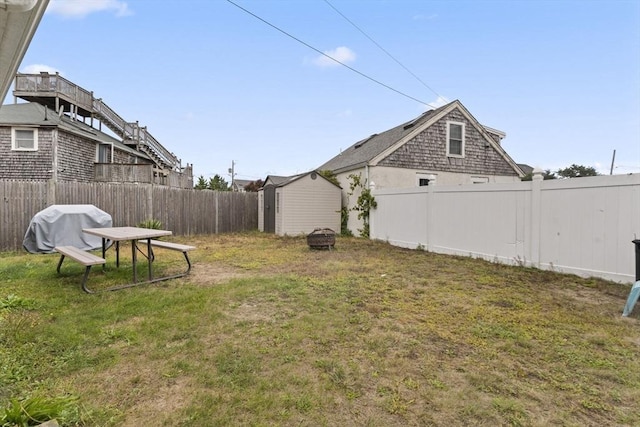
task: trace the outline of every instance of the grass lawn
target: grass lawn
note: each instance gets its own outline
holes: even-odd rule
[[[70,261],[64,262],[61,275],[56,274],[57,254],[0,253],[0,409],[0,417],[25,406],[52,405],[62,410],[57,417],[62,425],[99,426],[226,426],[230,425],[379,426],[470,425],[577,426],[640,425],[640,306],[627,319],[620,316],[631,286],[524,268],[505,266],[477,260],[395,248],[384,243],[352,238],[338,238],[334,251],[309,250],[305,238],[283,238],[255,233],[173,239],[199,247],[190,254],[195,266],[186,278],[112,292],[85,295],[79,286],[84,267]],[[116,270],[113,252],[108,253],[106,272],[95,266],[88,281],[95,290],[131,280],[130,250],[123,248],[120,270]],[[185,264],[181,254],[158,249],[156,267],[179,271]]]

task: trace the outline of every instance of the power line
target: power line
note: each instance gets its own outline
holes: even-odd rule
[[[271,27],[301,44],[309,48],[335,62],[345,67],[359,75],[400,95],[424,105],[431,106],[430,104],[426,102],[411,96],[373,78],[336,59],[287,32],[241,6],[231,0],[225,0],[229,3]]]
[[[410,74],[423,85],[432,92],[439,98],[445,98],[428,85],[419,77],[410,70],[390,53],[385,49],[364,31],[347,17],[327,0],[324,0],[333,10],[341,16],[355,28],[365,36],[381,50],[394,61]]]

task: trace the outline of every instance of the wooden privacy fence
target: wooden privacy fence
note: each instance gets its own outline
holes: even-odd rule
[[[371,237],[402,247],[421,248],[434,252],[478,257],[493,261],[603,278],[626,283],[634,281],[634,246],[632,240],[640,237],[640,174],[634,174],[541,181],[542,177],[531,182],[453,186],[437,185],[407,189],[382,189],[372,191],[378,205],[370,217]]]
[[[112,216],[114,226],[134,226],[145,220],[152,219],[159,220],[164,228],[170,230],[176,235],[211,234],[252,230],[257,229],[258,216],[257,207],[257,193],[221,192],[216,191],[173,188],[149,184],[119,183],[97,183],[33,181],[0,180],[0,251],[21,249],[24,236],[30,221],[35,214],[46,207],[56,204],[91,204],[108,213]]]

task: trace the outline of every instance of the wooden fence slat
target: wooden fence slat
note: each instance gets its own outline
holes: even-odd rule
[[[154,219],[159,220],[164,228],[173,231],[174,235],[214,234],[218,232],[235,232],[257,229],[258,218],[257,205],[257,193],[220,192],[208,190],[180,189],[150,184],[120,183],[106,183],[60,182],[54,185],[46,181],[30,181],[0,180],[0,251],[13,250],[20,250],[25,233],[33,216],[51,204],[91,204],[108,213],[112,216],[114,226],[134,226],[145,220]]]

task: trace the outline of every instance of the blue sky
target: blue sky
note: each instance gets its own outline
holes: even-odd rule
[[[20,66],[20,72],[55,71],[98,96],[125,119],[148,127],[150,133],[185,163],[194,163],[194,176],[220,174],[230,181],[227,170],[235,160],[236,179],[263,179],[268,175],[288,175],[314,169],[358,140],[408,121],[429,108],[424,103],[439,105],[446,100],[459,99],[481,123],[507,133],[502,145],[516,162],[553,170],[575,164],[593,166],[607,175],[616,149],[615,173],[640,173],[640,0],[577,1],[271,0],[232,0],[265,21],[318,50],[311,49],[225,0],[52,0]],[[357,73],[320,55],[318,51],[328,53],[362,74]]]

